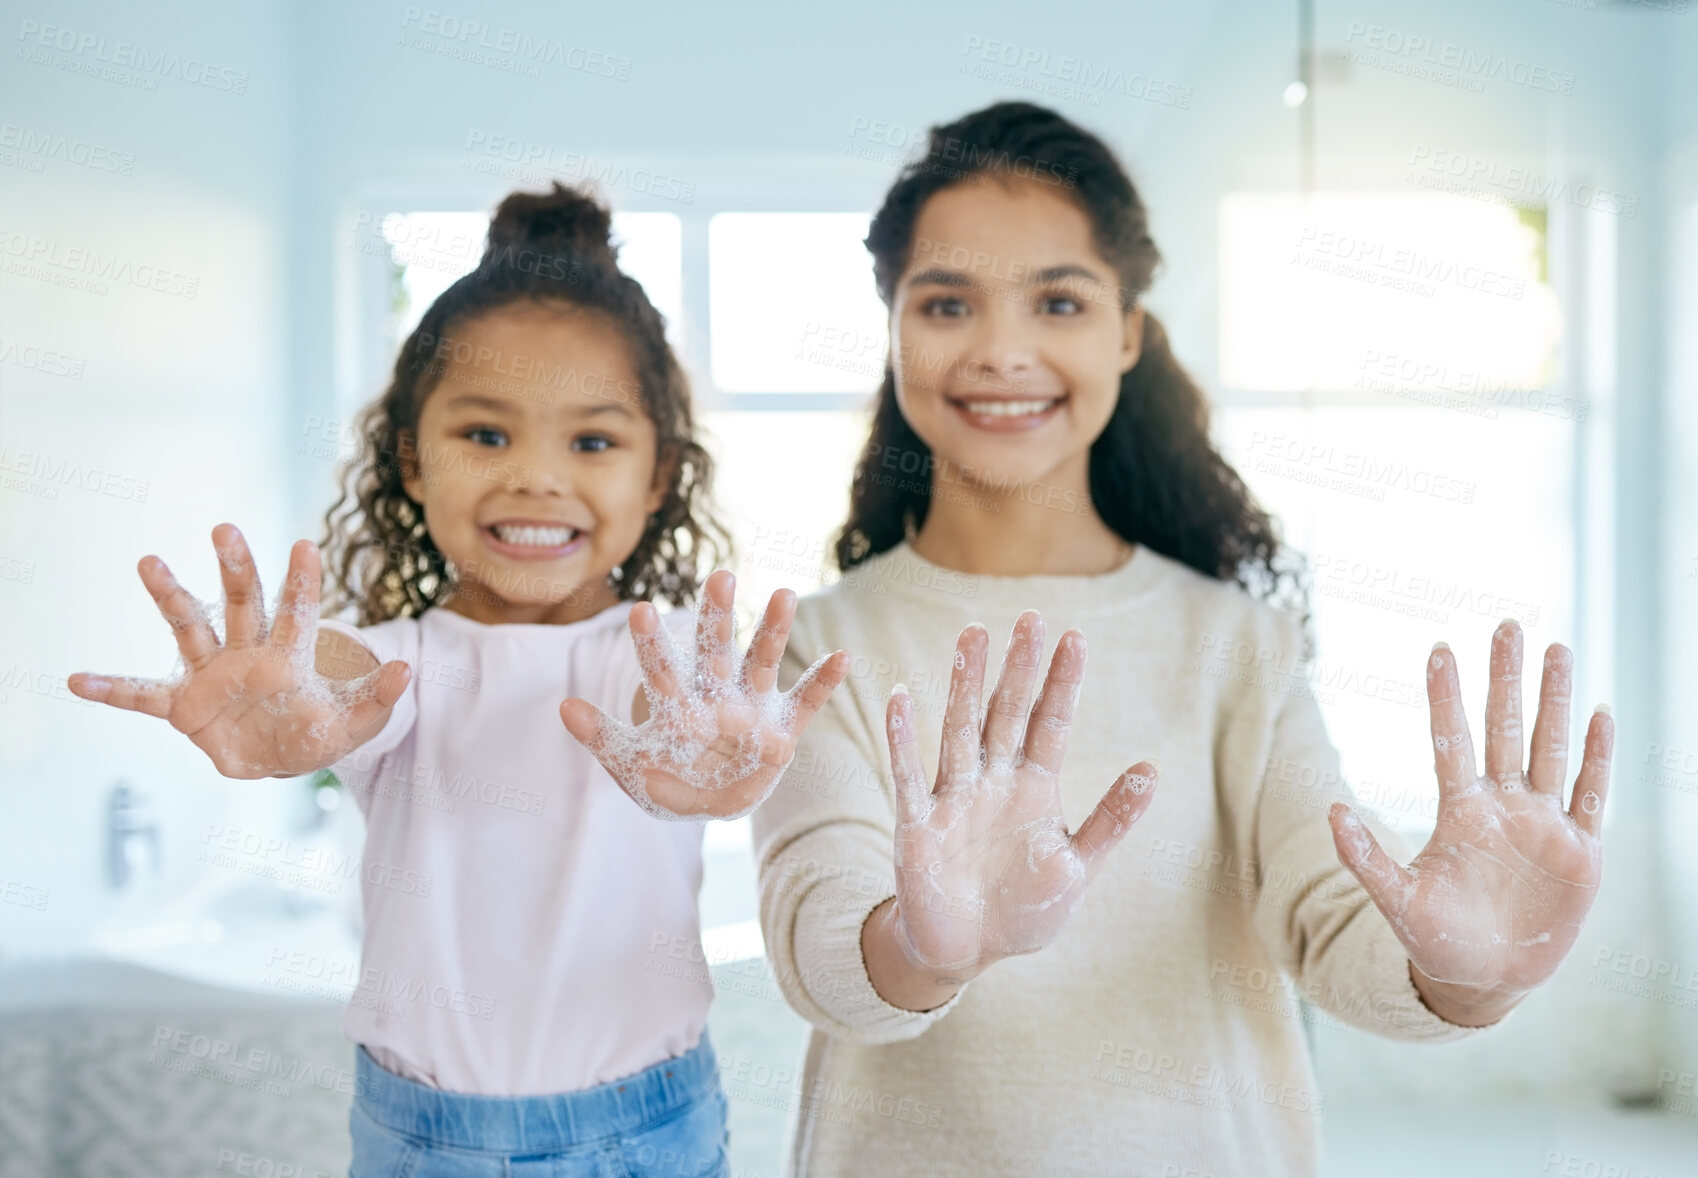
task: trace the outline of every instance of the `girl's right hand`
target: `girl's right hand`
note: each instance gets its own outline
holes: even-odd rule
[[[898,811],[895,835],[896,895],[891,928],[911,967],[964,980],[1003,958],[1035,952],[1051,942],[1082,899],[1092,876],[1152,801],[1158,771],[1152,762],[1139,762],[1123,772],[1078,830],[1069,837],[1061,815],[1059,774],[1085,662],[1084,637],[1071,629],[1060,638],[1035,709],[1030,703],[1044,637],[1041,617],[1029,609],[1017,619],[999,679],[981,721],[981,701],[988,636],[982,625],[969,626],[958,639],[946,711],[936,788],[925,782],[915,743],[912,701],[900,688],[887,705],[887,726]]]
[[[314,663],[321,567],[316,546],[302,539],[292,547],[287,577],[274,619],[266,619],[256,570],[244,539],[233,525],[223,524],[213,530],[226,603],[224,641],[215,633],[202,604],[182,587],[160,559],[147,555],[138,564],[140,576],[173,631],[186,668],[175,682],[79,673],[69,676],[68,687],[82,698],[163,718],[205,752],[222,775],[239,779],[294,776],[330,766],[376,734],[410,678],[410,667],[394,660],[357,679],[341,680],[322,676]]]

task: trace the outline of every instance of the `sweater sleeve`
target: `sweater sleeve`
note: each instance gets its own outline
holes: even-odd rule
[[[914,1039],[955,1007],[965,987],[938,1009],[911,1012],[886,1002],[872,985],[861,949],[862,926],[875,908],[894,895],[894,799],[882,729],[871,728],[871,712],[883,716],[883,699],[856,698],[857,677],[851,675],[833,694],[804,731],[797,753],[776,790],[751,818],[759,875],[760,923],[775,980],[791,1006],[817,1029],[863,1045]],[[825,653],[797,618],[784,656],[780,684],[792,683],[819,653]]]
[[[1268,758],[1256,799],[1254,835],[1259,895],[1255,918],[1258,934],[1272,956],[1296,982],[1299,996],[1352,1025],[1395,1040],[1441,1042],[1466,1038],[1482,1029],[1451,1024],[1428,1008],[1410,978],[1408,953],[1365,890],[1339,859],[1326,814],[1333,801],[1350,803],[1392,858],[1403,864],[1413,858],[1401,839],[1360,807],[1339,771],[1339,758],[1328,737],[1320,709],[1311,693],[1287,695],[1278,711]],[[1292,781],[1311,783],[1310,787],[1287,788]],[[1334,784],[1335,790],[1313,787],[1313,783]]]

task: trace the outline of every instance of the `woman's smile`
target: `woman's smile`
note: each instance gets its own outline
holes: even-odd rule
[[[1051,398],[1034,398],[1029,395],[992,397],[979,395],[945,396],[945,400],[963,421],[974,428],[991,432],[1014,432],[1039,428],[1054,419],[1068,400],[1067,393]]]

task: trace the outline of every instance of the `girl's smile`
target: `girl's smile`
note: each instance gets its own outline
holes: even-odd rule
[[[587,529],[548,520],[527,518],[502,520],[482,527],[482,531],[492,548],[505,555],[524,560],[541,560],[558,559],[578,550],[584,541]]]

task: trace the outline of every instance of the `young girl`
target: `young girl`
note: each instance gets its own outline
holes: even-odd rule
[[[1571,803],[1563,807],[1572,658],[1560,644],[1547,650],[1531,764],[1523,770],[1519,626],[1505,621],[1493,640],[1483,776],[1479,776],[1449,647],[1434,647],[1425,674],[1441,799],[1436,834],[1416,858],[1356,814],[1304,671],[1304,619],[1271,603],[1302,596],[1273,524],[1208,440],[1206,403],[1139,302],[1159,259],[1136,190],[1103,142],[1043,108],[1003,103],[932,130],[928,152],[894,184],[866,239],[890,322],[890,358],[836,551],[844,580],[799,604],[790,661],[841,645],[888,672],[882,692],[839,693],[809,730],[793,769],[754,819],[765,943],[789,1002],[813,1024],[788,1170],[803,1175],[1315,1175],[1321,1111],[1298,998],[1382,1036],[1442,1042],[1498,1020],[1563,962],[1597,893],[1612,720],[1593,714]],[[1047,638],[1040,614],[1090,631],[1099,670],[1083,691],[1085,643],[1078,628],[1061,634],[1034,706]],[[990,700],[981,705],[988,644],[1010,636]]]
[[[640,285],[617,268],[605,207],[556,183],[551,194],[512,194],[497,209],[481,264],[437,299],[403,346],[389,389],[366,414],[353,488],[326,516],[334,599],[357,604],[360,628],[316,617],[321,564],[313,544],[297,542],[274,618],[266,618],[250,552],[233,525],[213,529],[226,600],[223,638],[159,559],[144,557],[139,573],[175,632],[185,670],[176,683],[72,676],[78,695],[168,719],[231,777],[292,776],[331,766],[365,812],[363,968],[343,1023],[357,1047],[352,1176],[509,1175],[521,1161],[556,1174],[728,1175],[726,1106],[705,1021],[712,990],[698,942],[701,825],[654,821],[746,813],[776,782],[801,730],[846,671],[845,658],[824,659],[783,697],[774,688],[795,597],[775,594],[740,667],[734,664],[731,574],[709,577],[689,658],[667,636],[689,640],[685,610],[659,616],[648,597],[683,605],[697,589],[694,569],[725,545],[707,506],[710,460],[693,438],[687,384]]]

